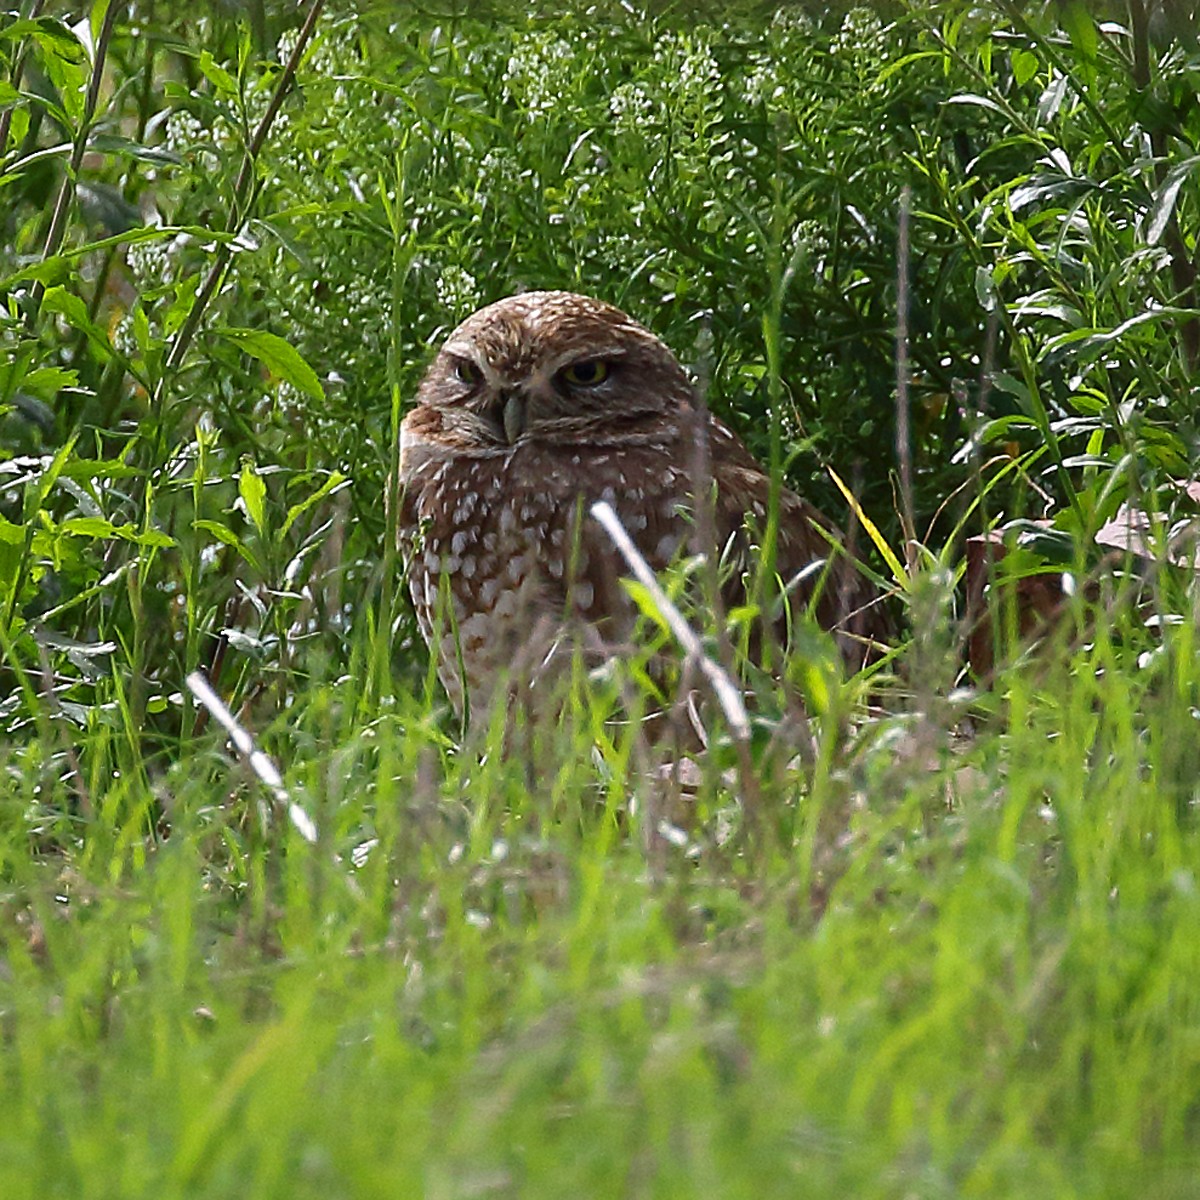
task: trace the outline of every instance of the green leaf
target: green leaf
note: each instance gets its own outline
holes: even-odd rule
[[[161,531],[152,529],[140,531],[130,523],[116,525],[104,518],[96,517],[78,517],[67,519],[58,526],[58,533],[95,538],[115,538],[142,546],[168,548],[176,545],[175,540]]]
[[[977,299],[986,313],[995,310],[997,299],[997,295],[994,277],[991,269],[986,266],[978,266],[975,272],[975,288]]]
[[[78,371],[57,367],[42,367],[29,372],[21,380],[21,386],[28,391],[43,398],[54,397],[62,388],[75,387],[79,384]]]
[[[0,279],[0,290],[9,291],[21,283],[36,282],[47,286],[54,285],[70,275],[70,265],[63,255],[55,255],[43,261],[31,265]]]
[[[992,99],[974,93],[961,93],[947,99],[943,102],[948,105],[954,105],[977,106],[997,113],[1006,117],[1010,115],[1009,111]]]
[[[42,473],[35,484],[27,489],[23,501],[23,514],[26,522],[30,522],[43,506],[72,453],[78,434],[71,436],[56,453],[50,464]]]
[[[0,515],[0,543],[16,546],[24,545],[25,537],[24,528],[20,525],[13,523]]]
[[[239,480],[239,492],[247,513],[260,534],[265,534],[266,528],[265,500],[266,490],[265,484],[252,463],[248,461],[243,464]]]
[[[237,94],[238,86],[235,77],[218,64],[209,50],[203,50],[197,61],[200,70],[214,86],[219,94],[233,96]]]
[[[832,468],[827,467],[827,472],[850,506],[859,522],[885,561],[897,583],[906,590],[911,589],[911,581],[903,565],[874,522],[862,508],[857,498]]]
[[[256,557],[249,547],[230,530],[226,527],[214,521],[202,519],[191,522],[193,529],[210,534],[223,544],[232,548],[257,572],[261,572],[261,567]]]
[[[223,544],[238,549],[242,549],[242,543],[233,531],[215,521],[203,519],[193,520],[192,527],[196,530],[210,534]]]
[[[170,304],[162,315],[162,326],[165,337],[171,337],[181,327],[194,306],[196,293],[200,282],[200,275],[195,274],[184,277],[175,284]]]
[[[61,286],[54,286],[45,291],[42,302],[42,311],[61,315],[68,324],[80,332],[85,334],[90,342],[107,357],[113,354],[111,343],[105,330],[90,320],[86,303],[77,295]]]
[[[670,634],[670,629],[652,593],[640,582],[632,578],[622,577],[620,583],[635,605],[640,614],[652,621],[663,634]]]
[[[1090,5],[1083,0],[1069,0],[1062,10],[1062,23],[1080,60],[1084,80],[1089,84],[1095,81],[1098,43],[1098,33]]]
[[[111,0],[95,0],[89,15],[89,23],[93,42],[98,41]]]
[[[277,377],[291,384],[303,393],[316,400],[325,400],[325,395],[319,378],[302,356],[283,338],[264,331],[240,328],[223,328],[218,332],[236,344],[246,353],[260,361]]]
[[[182,161],[179,155],[161,146],[148,146],[125,137],[110,133],[97,133],[89,138],[89,149],[107,154],[163,165],[176,165]]]
[[[67,291],[61,285],[47,289],[43,297],[42,306],[43,311],[62,315],[70,325],[79,330],[85,330],[92,325],[85,302],[79,296]]]
[[[1145,238],[1148,245],[1156,245],[1161,238],[1172,215],[1182,185],[1200,161],[1200,156],[1191,156],[1174,166],[1167,174],[1154,194],[1147,214]]]
[[[304,500],[290,507],[279,535],[282,540],[297,519],[322,499],[336,490],[340,490],[349,483],[348,478],[335,470],[321,487],[315,492]]]
[[[893,62],[887,64],[880,72],[874,82],[875,88],[887,81],[890,77],[914,63],[923,59],[936,58],[942,58],[942,50],[923,50],[910,53]]]
[[[60,23],[39,21],[40,30],[32,36],[41,53],[41,61],[46,75],[53,85],[70,123],[75,124],[82,118],[88,81],[87,60],[86,52],[76,37]]]
[[[131,478],[142,474],[139,469],[118,460],[103,460],[75,458],[62,468],[61,475],[76,481],[86,480]]]
[[[1043,348],[1039,356],[1039,362],[1049,365],[1059,361],[1069,350],[1075,362],[1086,362],[1092,359],[1111,343],[1142,327],[1191,315],[1191,309],[1164,306],[1137,314],[1109,330],[1090,328],[1077,329],[1050,339]]]
[[[1028,50],[1022,49],[1015,49],[1011,55],[1011,63],[1013,74],[1018,86],[1023,86],[1036,75],[1041,63],[1036,54]]]

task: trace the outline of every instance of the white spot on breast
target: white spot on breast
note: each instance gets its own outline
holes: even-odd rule
[[[656,545],[655,556],[658,560],[663,561],[669,560],[673,555],[678,544],[678,540],[676,534],[668,534],[661,537]]]
[[[547,569],[552,578],[561,579],[564,573],[564,564],[561,558],[557,557],[552,557],[547,562]]]
[[[502,535],[513,533],[516,527],[516,519],[514,511],[511,507],[507,506],[501,510],[499,521],[499,530]]]
[[[464,579],[471,579],[475,576],[476,570],[476,559],[473,555],[464,557],[462,562],[461,575]]]
[[[460,530],[454,534],[451,543],[451,549],[452,553],[460,555],[466,547],[469,541],[474,540],[474,533]]]
[[[594,600],[594,590],[592,584],[586,581],[581,581],[574,587],[572,595],[577,606],[583,609],[590,609]]]

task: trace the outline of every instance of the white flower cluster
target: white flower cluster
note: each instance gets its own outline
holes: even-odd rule
[[[354,68],[355,35],[352,21],[327,15],[319,20],[302,63],[304,69],[316,75],[331,76],[346,73]],[[298,27],[284,30],[278,39],[276,48],[277,60],[281,65],[289,61],[298,41],[299,31]]]
[[[201,122],[191,113],[181,108],[170,113],[165,123],[165,141],[168,149],[181,156],[192,149],[202,140],[204,132]]]
[[[514,189],[518,184],[521,172],[520,164],[515,154],[506,147],[493,147],[486,152],[479,165],[478,182],[478,191],[484,195],[501,195]]]
[[[743,80],[742,93],[746,102],[752,105],[763,104],[769,106],[784,96],[784,89],[779,81],[778,64],[773,58],[766,58],[757,62]]]
[[[540,31],[521,40],[510,56],[503,77],[506,93],[526,110],[530,118],[534,119],[551,111],[570,84],[575,55],[567,40]]]
[[[277,61],[281,64],[285,64],[290,58],[295,49],[299,36],[299,28],[293,27],[283,31],[278,38],[276,50]]]
[[[675,101],[684,108],[696,112],[710,110],[719,105],[722,82],[719,66],[708,42],[701,35],[672,33],[660,36],[655,47],[654,60],[662,69],[661,75],[668,81]]]
[[[719,87],[721,77],[719,67],[710,47],[705,44],[699,44],[683,57],[680,72],[680,86],[685,92],[703,94]]]
[[[825,271],[830,250],[828,229],[817,220],[801,220],[795,225],[790,238],[789,253],[802,263],[807,262],[806,272],[811,275],[822,275]]]
[[[159,286],[169,281],[171,265],[171,257],[169,244],[161,238],[130,243],[126,250],[126,262],[135,282],[141,290]]]
[[[617,129],[622,132],[639,132],[655,113],[655,102],[641,83],[623,83],[614,90],[609,99],[609,109]]]
[[[131,359],[139,352],[133,326],[133,320],[131,315],[126,312],[120,319],[112,330],[110,337],[113,348],[127,359]]]
[[[772,38],[786,40],[794,36],[807,38],[812,35],[813,25],[810,17],[799,7],[790,6],[778,9],[774,14],[771,21]]]
[[[200,120],[187,110],[179,109],[172,112],[166,120],[164,133],[166,148],[185,162],[193,164],[203,172],[214,174],[220,169],[220,160],[213,151],[211,137]]]
[[[463,268],[455,264],[449,264],[443,268],[435,283],[438,303],[453,319],[464,318],[480,306],[480,292],[475,278]]]
[[[298,418],[304,416],[308,407],[308,399],[299,389],[286,380],[279,380],[276,389],[275,400],[277,412],[283,417],[292,418]]]
[[[841,28],[830,44],[831,51],[855,58],[866,57],[878,58],[880,49],[884,49],[883,23],[877,13],[867,7],[856,7],[845,14]]]

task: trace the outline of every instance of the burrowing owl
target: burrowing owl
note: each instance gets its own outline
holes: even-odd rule
[[[486,704],[498,679],[517,661],[534,670],[564,631],[590,629],[605,639],[623,636],[632,624],[633,607],[620,582],[624,564],[586,508],[599,498],[609,500],[650,565],[661,570],[673,560],[692,530],[693,454],[697,411],[695,387],[666,345],[621,310],[597,300],[566,292],[528,292],[479,310],[452,332],[430,367],[401,429],[401,539],[420,628],[438,661],[439,675],[456,709],[462,710],[464,685],[472,708]],[[801,600],[821,581],[815,612],[820,623],[870,639],[884,628],[873,590],[845,558],[833,552],[829,570],[819,568],[840,538],[833,525],[800,497],[784,488],[779,503],[776,567],[781,580],[803,579],[792,591]],[[769,478],[743,445],[717,418],[707,416],[717,539],[747,558],[768,519]],[[862,660],[862,643],[848,642],[847,658]],[[737,601],[741,579],[735,573],[726,599]]]

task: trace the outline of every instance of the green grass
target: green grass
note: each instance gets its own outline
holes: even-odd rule
[[[1172,479],[1194,477],[1195,143],[1194,40],[1133,4],[1101,28],[1084,6],[901,5],[869,11],[629,15],[627,10],[426,14],[373,3],[324,13],[294,83],[282,67],[299,33],[292,7],[248,3],[244,26],[228,14],[115,8],[94,115],[83,100],[95,63],[63,25],[1,22],[0,189],[0,1188],[0,1197],[666,1196],[1043,1197],[1194,1196],[1200,1165],[1200,683],[1194,579],[1166,564],[1166,527],[1191,515]],[[654,327],[708,383],[709,402],[799,489],[842,513],[833,468],[900,556],[893,466],[898,208],[902,186],[912,193],[910,355],[917,569],[902,600],[909,630],[879,680],[840,680],[830,639],[803,628],[785,686],[757,676],[750,778],[720,724],[682,795],[620,703],[646,695],[655,630],[601,678],[574,678],[559,721],[503,720],[464,740],[418,643],[383,496],[400,419],[434,343],[471,307],[525,285],[578,287],[623,304]],[[1010,548],[996,584],[1068,570],[1078,585],[1049,648],[1026,655],[1001,636],[1002,668],[980,681],[963,668],[962,537],[999,526]],[[182,680],[207,672],[320,829],[312,846],[198,710]],[[1126,499],[1163,519],[1136,603],[1093,539]],[[80,177],[57,235],[48,217],[72,152]],[[287,94],[260,147],[252,134],[281,83]],[[994,585],[996,629],[1016,623]]]
[[[772,834],[757,853],[718,838],[719,817],[738,797],[720,785],[700,797],[687,847],[644,843],[649,787],[622,780],[644,805],[634,815],[591,760],[589,736],[557,734],[552,770],[532,774],[519,760],[449,754],[417,708],[359,721],[350,682],[318,689],[272,731],[292,787],[322,826],[316,847],[261,813],[262,796],[207,738],[148,789],[116,781],[95,794],[103,811],[75,822],[72,853],[39,854],[15,759],[4,790],[4,1087],[0,1107],[0,1187],[5,1195],[566,1195],[1191,1195],[1196,1168],[1200,834],[1194,821],[1196,661],[1188,638],[1137,674],[1101,639],[1035,686],[1016,673],[1004,679],[1005,718],[953,746],[920,718],[888,722],[857,752],[828,746],[827,766],[786,774],[770,792]],[[142,819],[149,804],[167,814],[170,836],[146,840]]]

